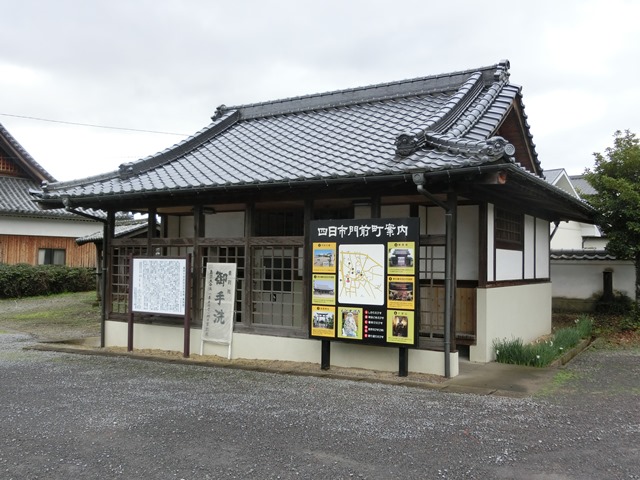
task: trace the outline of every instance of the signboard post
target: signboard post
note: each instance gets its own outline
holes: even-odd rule
[[[311,221],[311,237],[312,275],[311,279],[312,305],[310,315],[310,337],[323,340],[323,369],[328,362],[329,353],[325,341],[336,340],[371,345],[396,347],[400,349],[400,374],[406,369],[408,353],[407,347],[415,347],[418,343],[419,315],[419,218],[395,218],[390,219],[342,220]]]
[[[143,313],[167,316],[179,316],[184,317],[184,358],[189,356],[190,331],[189,284],[186,273],[190,271],[190,257],[132,257],[130,262],[129,309],[128,338],[128,351],[133,351],[134,313]]]
[[[236,277],[237,265],[233,263],[207,263],[205,281],[202,329],[202,339],[200,352],[202,356],[205,341],[221,344],[228,345],[228,353],[227,358],[231,359],[231,348],[234,320],[236,285]]]

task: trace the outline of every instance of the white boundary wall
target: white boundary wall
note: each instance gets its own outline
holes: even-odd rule
[[[317,363],[320,370],[321,352],[321,342],[317,340],[236,333],[233,333],[231,359],[275,360]],[[398,349],[363,345],[351,345],[344,342],[331,342],[331,366],[358,368],[385,371],[398,371]],[[179,326],[165,326],[141,324],[134,324],[134,349],[154,349],[183,352],[183,328]],[[433,374],[444,376],[444,352],[409,349],[409,372]],[[107,321],[105,327],[105,347],[127,347],[127,322]],[[205,342],[203,355],[215,355],[226,358],[228,347]],[[201,329],[191,328],[190,347],[191,352],[200,352]],[[459,372],[458,353],[451,353],[450,358],[450,376],[457,376]]]
[[[634,299],[635,293],[635,269],[632,261],[580,261],[558,260],[551,263],[551,277],[553,284],[553,297],[559,297],[581,299],[589,299],[595,294],[601,294],[603,290],[603,271],[608,270],[613,271],[613,289]]]
[[[477,288],[477,344],[470,347],[470,361],[486,363],[495,360],[495,353],[493,349],[493,340],[520,338],[527,343],[551,332],[551,283],[539,283],[526,285],[483,289]]]

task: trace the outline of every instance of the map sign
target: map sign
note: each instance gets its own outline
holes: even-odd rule
[[[310,314],[310,334],[312,338],[337,340],[385,346],[417,346],[418,311],[417,272],[419,245],[419,218],[400,218],[400,219],[326,220],[311,222],[312,282],[312,306]]]

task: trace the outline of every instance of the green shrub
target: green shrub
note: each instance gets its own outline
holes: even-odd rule
[[[493,346],[496,353],[496,361],[502,363],[531,366],[546,366],[575,346],[583,339],[591,336],[593,325],[592,319],[587,316],[583,316],[576,320],[576,326],[559,329],[549,340],[538,342],[531,344],[524,344],[522,340],[518,338],[509,340],[505,339],[501,340],[495,340]]]
[[[60,293],[88,291],[95,288],[95,275],[93,269],[76,267],[70,267],[54,265],[40,265],[36,266],[24,264],[12,265],[0,264],[0,298],[15,298],[47,295]]]
[[[594,305],[594,312],[601,315],[623,315],[632,311],[633,303],[632,299],[619,291],[615,291],[612,298],[606,300],[604,296],[600,296],[596,301]]]

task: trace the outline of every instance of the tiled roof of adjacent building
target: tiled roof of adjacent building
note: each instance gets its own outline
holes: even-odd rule
[[[586,179],[583,175],[571,175],[570,179],[573,185],[576,190],[581,196],[588,195],[593,195],[597,194],[597,192]]]
[[[44,209],[34,202],[29,190],[41,189],[41,182],[55,182],[55,178],[51,175],[39,164],[33,158],[9,132],[4,126],[0,123],[0,153],[4,161],[8,164],[13,174],[0,174],[0,215],[39,218],[87,221],[87,219],[63,208],[49,209]],[[88,209],[83,212],[92,216],[105,217],[104,212],[99,212]]]
[[[84,219],[62,208],[46,210],[39,207],[33,200],[29,192],[30,189],[39,188],[39,183],[29,179],[0,176],[0,215],[5,215],[46,218],[61,218],[81,220],[84,221]]]
[[[119,238],[137,234],[146,231],[148,228],[148,221],[145,219],[141,220],[120,220],[116,222],[114,230],[114,238]],[[104,232],[101,230],[88,235],[76,239],[76,243],[79,245],[95,242],[102,242],[104,237]]]
[[[589,250],[586,249],[582,250],[552,250],[550,253],[551,260],[569,260],[592,261],[608,261],[617,260],[617,258],[609,253],[605,250]]]

